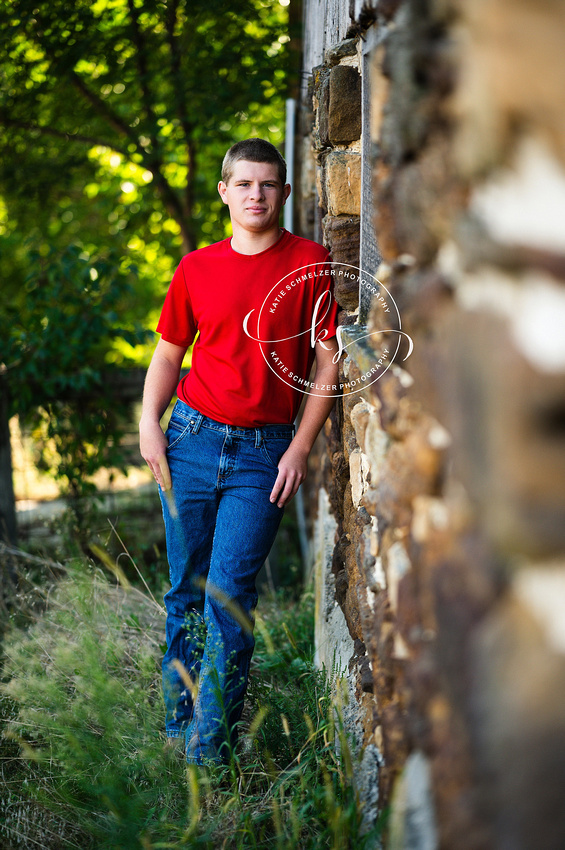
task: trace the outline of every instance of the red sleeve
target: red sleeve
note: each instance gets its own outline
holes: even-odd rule
[[[318,327],[327,329],[327,339],[335,338],[338,325],[338,315],[340,308],[334,296],[335,277],[331,274],[332,266],[332,259],[328,252],[325,264],[318,273],[315,288],[315,292],[314,297],[316,301],[325,292],[329,291],[331,296],[330,300],[323,300],[321,307],[320,314],[325,316]],[[329,302],[329,309],[326,310]]]
[[[164,340],[173,344],[187,347],[192,344],[197,331],[197,324],[194,316],[188,288],[184,272],[184,258],[176,269],[165,300],[156,331],[161,334]]]

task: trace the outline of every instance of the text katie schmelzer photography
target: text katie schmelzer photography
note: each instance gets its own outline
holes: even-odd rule
[[[243,321],[243,331],[258,344],[265,362],[283,383],[305,393],[338,396],[361,391],[383,376],[392,364],[400,346],[402,335],[408,340],[408,351],[403,360],[409,357],[413,349],[413,343],[409,335],[402,331],[400,313],[392,295],[378,279],[354,266],[342,263],[326,262],[313,264],[296,269],[278,281],[261,304],[246,315]],[[338,348],[333,361],[338,362],[349,346],[371,337],[375,358],[364,373],[353,378],[345,378],[334,384],[323,385],[310,380],[310,374],[298,374],[289,367],[277,346],[308,333],[312,350],[318,344],[324,346],[329,334],[323,324],[332,304],[334,286],[347,282],[358,282],[359,289],[368,291],[371,295],[372,309],[381,311],[389,326],[359,335],[349,342],[344,343],[344,327],[338,326],[335,333]],[[297,320],[293,307],[296,302],[292,295],[307,283],[320,278],[327,278],[328,284],[318,297],[306,327],[296,327]],[[386,334],[393,338],[378,346],[374,341]],[[275,327],[278,336],[270,337]],[[260,331],[268,328],[267,336]],[[363,326],[353,325],[356,330]],[[306,324],[301,316],[301,325]]]

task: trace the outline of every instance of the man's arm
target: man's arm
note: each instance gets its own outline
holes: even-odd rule
[[[316,395],[308,395],[298,430],[288,449],[282,457],[278,466],[279,472],[270,497],[271,502],[277,502],[278,507],[283,507],[295,494],[306,475],[308,457],[317,436],[332,409],[337,392],[332,389],[324,391],[316,390]],[[324,340],[325,348],[318,342],[316,346],[316,367],[314,383],[331,387],[338,385],[339,365],[333,363],[333,359],[338,350],[336,337],[329,340]]]
[[[156,347],[146,376],[143,399],[142,413],[139,425],[141,454],[149,466],[157,482],[165,491],[171,489],[171,477],[166,455],[167,441],[160,425],[160,420],[169,405],[178,384],[180,371],[186,348],[169,343],[161,338]]]

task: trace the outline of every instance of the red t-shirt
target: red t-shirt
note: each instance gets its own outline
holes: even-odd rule
[[[244,427],[258,427],[265,424],[293,423],[304,395],[309,387],[308,380],[315,353],[311,329],[317,301],[315,336],[329,339],[336,334],[338,308],[334,298],[328,251],[319,244],[294,235],[285,230],[277,242],[262,253],[250,255],[233,251],[230,238],[185,255],[175,273],[166,297],[157,330],[167,342],[188,348],[199,331],[193,350],[191,370],[181,381],[177,391],[179,398],[205,415],[224,423]]]

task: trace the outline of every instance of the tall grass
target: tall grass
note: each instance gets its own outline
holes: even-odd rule
[[[163,648],[164,612],[147,591],[111,583],[98,570],[82,566],[68,570],[53,587],[46,605],[28,628],[14,628],[5,639],[4,678],[0,698],[3,732],[0,768],[4,782],[0,797],[0,844],[7,849],[54,848],[238,848],[362,848],[375,837],[363,834],[355,789],[353,762],[332,702],[329,682],[312,664],[312,598],[307,593],[300,602],[284,604],[280,598],[261,605],[256,628],[257,641],[239,749],[227,767],[209,770],[187,765],[164,746],[159,663]],[[339,735],[342,740],[339,759],[334,745]]]

